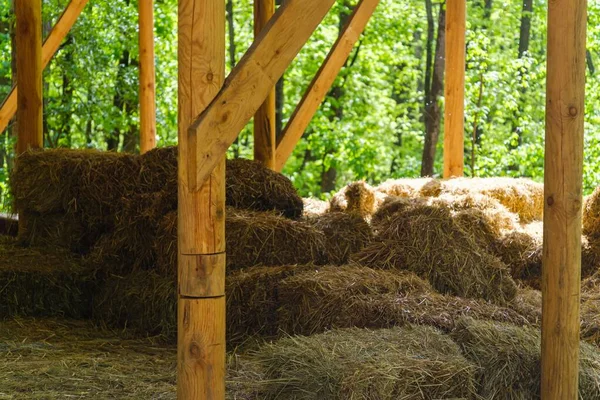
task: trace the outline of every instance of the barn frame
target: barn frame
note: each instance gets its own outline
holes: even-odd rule
[[[359,0],[347,23],[290,119],[279,142],[275,139],[274,116],[275,112],[274,85],[332,6],[336,0],[287,0],[275,11],[274,0],[255,0],[255,42],[225,80],[225,0],[179,0],[178,13],[178,94],[179,173],[178,268],[178,399],[225,399],[225,153],[248,121],[255,117],[255,159],[280,172],[369,20],[380,0]],[[578,399],[580,269],[586,21],[587,0],[550,0],[548,6],[547,79],[545,153],[542,349],[542,399]],[[4,130],[15,113],[18,119],[17,153],[42,146],[42,72],[88,1],[72,0],[42,45],[41,34],[41,0],[16,0],[18,82],[0,108],[0,131]],[[447,0],[444,177],[462,176],[463,171],[463,143],[466,0]],[[139,0],[140,80],[140,148],[143,153],[155,147],[156,141],[153,29],[153,0]]]

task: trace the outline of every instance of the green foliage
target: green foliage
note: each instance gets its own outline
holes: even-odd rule
[[[328,196],[321,191],[324,173],[336,169],[335,186],[340,187],[352,180],[365,179],[375,183],[392,177],[419,176],[424,136],[423,111],[427,22],[424,0],[382,0],[363,35],[308,128],[284,169],[303,195]],[[518,49],[522,2],[517,0],[493,1],[491,10],[486,10],[484,0],[468,0],[465,124],[465,171],[467,175],[488,176],[501,175],[543,178],[546,39],[546,2],[534,0],[531,16],[531,36],[528,51],[519,59]],[[132,150],[127,141],[138,142],[137,0],[94,0],[89,2],[70,34],[44,73],[45,146],[92,147],[106,149],[110,141],[116,141],[119,150]],[[155,37],[157,92],[157,127],[160,146],[177,143],[177,0],[155,0]],[[347,14],[352,4],[339,0],[285,73],[283,119],[284,125],[339,34],[340,14]],[[587,193],[597,186],[600,178],[600,110],[596,105],[600,99],[600,73],[588,70],[586,85],[585,150],[584,186]],[[11,82],[11,0],[0,0],[0,97],[9,93]],[[251,0],[233,0],[235,58],[238,62],[253,40]],[[11,128],[0,135],[0,204],[4,204],[14,141]],[[589,2],[588,49],[592,61],[600,66],[600,2]],[[229,151],[229,156],[253,157],[251,121]],[[44,30],[46,34],[69,0],[43,0]],[[442,169],[443,121],[438,145],[434,171]],[[472,157],[474,130],[476,134],[474,161]],[[438,12],[438,4],[433,4],[434,15]],[[227,71],[232,69],[228,54]]]

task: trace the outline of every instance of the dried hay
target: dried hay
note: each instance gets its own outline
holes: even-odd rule
[[[600,238],[591,238],[587,240],[583,238],[582,242],[581,265],[581,277],[584,278],[591,276],[599,270],[600,264]]]
[[[45,316],[58,315],[70,317],[84,317],[90,315],[93,283],[93,274],[82,266],[81,260],[64,250],[47,247],[20,247],[14,238],[0,237],[0,297],[4,300],[0,301],[0,319],[19,315],[24,316]]]
[[[502,231],[501,229],[490,216],[480,209],[472,208],[456,212],[453,216],[456,225],[460,228],[480,246],[480,247],[488,252],[492,252],[494,243],[502,238]]]
[[[585,199],[583,207],[582,221],[583,225],[583,233],[589,237],[596,237],[600,238],[600,187],[597,187],[592,194]]]
[[[331,198],[329,211],[334,212],[342,212],[355,213],[365,218],[369,218],[377,209],[384,200],[386,196],[384,193],[376,191],[373,187],[363,181],[358,181],[349,184],[343,188]]]
[[[422,198],[413,198],[388,196],[372,217],[370,222],[375,232],[385,229],[394,215],[406,211],[407,209],[416,205],[423,205],[427,204],[426,200]]]
[[[0,385],[3,397],[18,400],[71,398],[106,399],[176,399],[177,348],[173,345],[169,345],[150,339],[129,339],[120,334],[95,327],[91,322],[60,319],[33,319],[27,318],[0,322]],[[255,387],[264,377],[238,354],[227,354],[226,400],[259,400]]]
[[[509,268],[514,279],[527,281],[531,280],[535,281],[541,276],[541,243],[527,233],[516,231],[505,236],[496,242],[495,251],[497,255]],[[533,282],[535,286],[540,286]]]
[[[406,326],[401,328],[385,329],[373,331],[361,329],[336,330],[309,337],[288,337],[263,346],[252,354],[252,359],[261,364],[267,378],[261,385],[264,399],[370,399],[374,400],[464,398],[473,398],[475,367],[465,360],[458,348],[450,339],[430,327]]]
[[[326,264],[326,256],[325,235],[307,222],[291,220],[274,213],[249,211],[227,208],[226,215],[226,233],[227,265],[228,270],[240,269],[257,265],[287,265],[311,263]],[[157,255],[157,268],[164,273],[174,273],[176,269],[177,240],[176,236],[177,228],[177,217],[176,212],[171,212],[165,216],[161,222],[154,247]]]
[[[540,334],[539,329],[520,327],[509,324],[469,319],[462,319],[452,334],[453,339],[457,342],[466,358],[477,365],[480,369],[477,375],[478,386],[478,394],[487,399],[527,400],[540,398],[540,353]],[[579,387],[580,399],[600,399],[600,353],[598,349],[586,343],[581,343],[580,354],[580,364]]]
[[[123,276],[111,275],[106,278],[93,300],[93,320],[104,326],[116,328],[127,328],[132,335],[152,336],[159,335],[169,340],[177,337],[177,283],[174,277],[166,277],[151,271],[135,271]]]
[[[371,269],[367,267],[345,266],[341,267],[323,267],[313,271],[293,275],[279,282],[277,291],[279,304],[279,328],[289,334],[298,334],[309,335],[322,332],[328,329],[354,327],[382,328],[413,323],[432,326],[447,331],[452,329],[456,320],[463,315],[519,323],[529,323],[528,319],[511,310],[485,302],[438,294],[433,291],[429,284],[412,273],[404,271],[397,272]]]
[[[28,211],[22,211],[20,218],[21,229],[18,233],[18,242],[24,246],[42,246],[66,248],[75,253],[83,254],[87,253],[92,245],[102,234],[104,230],[91,229],[87,229],[79,219],[63,213],[56,213],[40,215],[39,213]]]
[[[328,263],[335,264],[343,264],[347,262],[351,255],[363,249],[372,239],[372,232],[370,226],[360,215],[337,212],[330,212],[308,219],[308,222],[317,229],[325,234],[326,252]]]
[[[528,319],[531,325],[537,326],[541,326],[541,319],[542,315],[541,311],[542,307],[542,299],[540,291],[529,287],[520,287],[517,292],[517,294],[513,300],[507,306],[514,310]]]
[[[543,184],[537,183],[528,179],[522,178],[497,178],[455,178],[443,181],[443,192],[455,194],[469,194],[478,193],[489,196],[497,200],[510,211],[518,215],[521,223],[525,224],[533,221],[542,219],[544,202],[543,197]]]
[[[304,206],[303,212],[305,217],[312,217],[319,216],[325,213],[329,210],[329,203],[325,201],[319,199],[313,198],[302,198]]]
[[[255,267],[237,271],[229,275],[226,280],[227,320],[227,339],[229,343],[242,343],[249,337],[257,335],[268,337],[273,337],[280,334],[278,310],[281,306],[279,298],[280,283],[286,278],[319,268],[309,264],[300,266],[289,266]]]
[[[516,286],[504,264],[498,259],[480,247],[475,238],[467,233],[456,224],[451,213],[447,208],[423,205],[418,205],[393,215],[389,220],[387,227],[380,231],[375,241],[360,252],[354,255],[351,259],[362,265],[388,269],[406,269],[414,272],[418,275],[429,280],[435,289],[441,292],[469,298],[481,298],[503,305],[516,295]]]

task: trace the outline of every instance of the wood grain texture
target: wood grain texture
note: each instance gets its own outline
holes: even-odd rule
[[[334,45],[309,86],[302,99],[294,111],[282,133],[281,138],[277,146],[275,161],[275,171],[281,171],[326,95],[346,61],[378,4],[380,0],[361,0],[357,5]]]
[[[139,0],[138,6],[139,12],[139,90],[140,112],[140,153],[144,153],[156,147],[156,123],[155,88],[155,69],[154,46],[154,35],[153,0]]]
[[[218,254],[192,255],[179,254],[181,267],[179,269],[179,295],[187,297],[216,297],[225,295],[225,258],[225,253],[216,253]]]
[[[275,163],[276,140],[275,119],[275,91],[274,87],[268,94],[264,101],[257,111],[254,116],[254,159],[258,161],[268,168],[274,169]],[[254,35],[256,39],[275,12],[275,0],[254,0]]]
[[[45,68],[58,49],[60,45],[89,0],[71,0],[44,42],[42,48],[42,68]],[[15,85],[0,107],[0,132],[4,131],[8,124],[15,114],[17,110],[17,105],[18,87]]]
[[[581,228],[583,149],[586,21],[586,0],[561,0],[549,2],[548,23],[548,40],[545,157],[544,192],[545,196],[542,286],[542,373],[541,392],[543,400],[578,400],[579,334],[580,321],[579,316],[581,264]]]
[[[225,400],[225,305],[224,288],[225,264],[225,154],[221,155],[215,162],[207,180],[197,187],[189,187],[189,166],[195,169],[197,142],[188,140],[187,131],[192,121],[212,100],[223,84],[225,65],[225,2],[221,0],[179,0],[178,31],[178,123],[179,145],[178,196],[178,265],[179,287],[178,316],[178,399]]]
[[[466,0],[447,0],[446,4],[445,51],[446,62],[445,81],[444,154],[444,164],[443,177],[462,176],[464,167],[464,108],[465,64],[465,41],[466,19]]]
[[[229,76],[225,85],[211,104],[194,122],[188,131],[188,141],[191,148],[195,149],[196,154],[189,157],[189,187],[200,187],[207,179],[212,170],[238,135],[241,130],[255,113],[280,77],[331,7],[335,0],[287,0],[279,9]]]
[[[224,313],[225,305],[225,296],[199,299],[189,298],[180,298],[178,304],[178,375],[177,398],[181,400],[204,400],[225,399],[225,364],[226,360],[225,329],[226,322]]]
[[[21,89],[17,95],[17,113],[18,125],[17,154],[21,154],[30,148],[43,148],[43,135],[42,124],[43,120],[42,87],[42,77],[41,0],[17,0],[15,4],[16,23],[17,69],[17,84]]]

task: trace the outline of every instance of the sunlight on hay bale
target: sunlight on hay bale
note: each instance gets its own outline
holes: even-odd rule
[[[498,259],[481,248],[475,239],[458,226],[447,208],[419,205],[395,214],[389,219],[387,227],[380,231],[374,242],[351,258],[362,265],[387,269],[406,269],[414,272],[418,275],[429,280],[435,289],[441,292],[472,298],[482,298],[500,304],[508,302],[515,296],[516,286],[504,264]]]
[[[372,239],[372,232],[368,223],[360,215],[338,212],[330,212],[308,219],[309,224],[325,234],[326,252],[328,263],[337,264],[345,264],[349,259],[351,255],[363,249]]]
[[[251,357],[263,367],[267,378],[262,384],[263,399],[341,399],[353,398],[389,400],[420,398],[430,399],[443,398],[472,398],[474,391],[474,366],[465,360],[458,348],[449,338],[429,327],[405,326],[405,327],[372,331],[357,329],[336,330],[309,337],[289,337],[261,346]]]
[[[494,220],[482,210],[472,208],[459,211],[453,214],[453,218],[456,225],[464,231],[466,235],[470,237],[483,249],[490,252],[494,243],[502,237],[502,231],[500,227],[496,225]]]
[[[586,236],[591,237],[600,237],[600,187],[597,187],[592,194],[585,199],[583,207],[582,221],[583,223],[583,232]]]
[[[325,201],[319,199],[313,198],[303,198],[304,208],[303,212],[305,217],[312,217],[321,215],[325,213],[329,210],[329,203]]]
[[[427,177],[425,178],[410,178],[390,179],[382,183],[375,188],[378,191],[391,196],[400,197],[437,197],[441,192],[441,185],[439,180]]]
[[[334,195],[330,201],[330,212],[341,212],[356,213],[365,218],[370,217],[384,200],[386,196],[382,193],[377,191],[370,185],[363,181],[357,181],[347,185]]]
[[[228,270],[238,269],[258,265],[286,265],[312,263],[326,264],[326,239],[324,234],[307,222],[291,220],[274,213],[239,210],[228,207],[226,213],[226,230],[227,266]],[[177,252],[177,212],[170,212],[161,221],[154,246],[157,262],[156,268],[163,273],[171,274],[176,272]]]
[[[90,315],[93,283],[93,273],[85,269],[79,258],[75,257],[67,251],[50,247],[20,247],[13,238],[0,237],[0,296],[2,300],[0,304],[0,319],[21,315],[30,316],[51,316],[56,315],[68,317],[85,317]]]
[[[459,323],[457,328],[451,335],[461,348],[465,357],[480,368],[477,374],[477,386],[479,395],[487,399],[535,399],[540,397],[540,353],[540,332],[538,328],[520,327],[508,324],[468,319],[462,319]],[[581,343],[580,358],[579,390],[581,399],[593,399],[600,398],[600,349],[585,343]]]
[[[385,229],[395,214],[400,213],[416,205],[426,205],[427,201],[422,198],[412,198],[389,196],[385,200],[374,214],[371,220],[371,224],[375,232]]]
[[[289,334],[298,334],[309,335],[322,332],[328,329],[354,327],[384,328],[414,323],[433,326],[446,331],[451,330],[459,317],[466,315],[482,318],[519,323],[529,323],[528,319],[509,309],[497,306],[486,302],[444,295],[434,292],[429,283],[406,271],[396,271],[374,270],[367,267],[343,266],[341,267],[324,267],[288,277],[279,283],[278,290],[280,329]]]
[[[522,178],[499,178],[455,178],[443,181],[442,185],[444,193],[460,194],[478,193],[487,195],[497,200],[510,211],[518,215],[521,223],[525,224],[535,220],[541,220],[543,213],[543,184],[537,183],[528,179]]]

